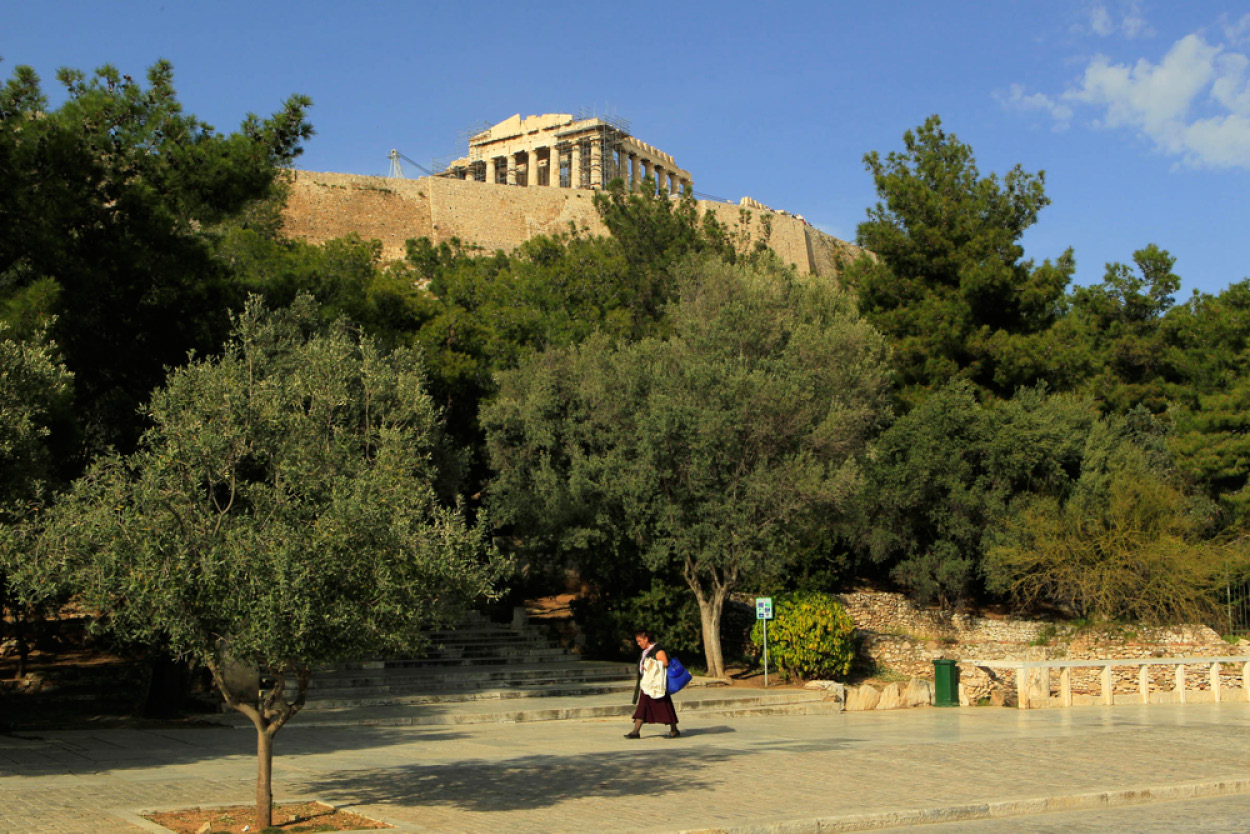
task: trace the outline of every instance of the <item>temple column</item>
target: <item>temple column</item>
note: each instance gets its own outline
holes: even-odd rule
[[[669,179],[669,188],[668,192],[670,196],[676,194],[678,191],[678,181],[676,177],[670,174]]]
[[[636,190],[641,179],[640,161],[638,155],[634,153],[628,154],[630,173],[628,179],[630,190]],[[1250,690],[1250,684],[1248,684],[1246,689]]]
[[[597,140],[591,142],[590,149],[590,187],[597,189],[601,187],[603,180],[603,172],[604,164],[602,143]]]
[[[658,164],[654,166],[655,186],[655,194],[664,194],[664,184],[667,173],[663,167]]]
[[[510,153],[506,158],[506,185],[517,185],[517,175],[518,171],[516,154]]]
[[[580,187],[581,179],[580,175],[582,163],[581,145],[580,142],[574,142],[571,147],[570,160],[570,187],[575,189]]]
[[[550,164],[549,182],[550,186],[558,188],[560,184],[561,158],[561,151],[554,143],[551,148],[549,166]]]
[[[645,182],[646,179],[653,176],[653,164],[650,159],[642,158],[643,176],[639,182]]]
[[[496,161],[493,156],[486,161],[486,182],[491,183],[495,183],[496,179]]]

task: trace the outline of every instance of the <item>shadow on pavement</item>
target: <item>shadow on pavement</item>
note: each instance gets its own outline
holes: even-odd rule
[[[42,776],[110,770],[145,769],[191,764],[238,757],[255,757],[256,735],[253,729],[198,728],[170,730],[91,730],[24,732],[2,737],[5,741],[0,746],[0,776]],[[348,729],[308,727],[301,732],[292,732],[294,721],[277,734],[274,745],[275,762],[288,755],[335,753],[379,749],[395,745],[456,741],[464,738],[467,733],[447,727],[415,732],[411,729],[354,727]]]
[[[737,733],[736,729],[727,725],[717,725],[717,726],[689,729],[679,726],[683,737],[703,736],[708,735],[715,735],[731,733]]]
[[[416,766],[358,771],[302,783],[311,794],[329,798],[340,797],[354,804],[394,803],[413,808],[453,807],[476,812],[524,810],[556,806],[567,801],[589,797],[650,797],[677,790],[687,791],[713,788],[714,784],[700,776],[702,768],[746,754],[742,751],[716,750],[682,750],[674,746],[681,743],[676,741],[659,756],[653,748],[644,753],[616,751],[563,756],[551,755],[526,756],[503,761],[468,760],[443,766]]]

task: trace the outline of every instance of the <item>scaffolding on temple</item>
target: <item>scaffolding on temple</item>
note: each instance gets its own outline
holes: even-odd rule
[[[622,152],[622,143],[630,134],[631,126],[629,120],[618,116],[602,115],[583,108],[575,116],[565,133],[578,136],[582,161],[579,188],[603,189],[615,178],[628,179],[627,161]],[[599,124],[588,126],[581,123],[596,120]]]
[[[433,166],[437,176],[504,185],[553,187],[593,190],[605,189],[614,179],[623,179],[629,187],[635,187],[642,168],[650,175],[654,170],[658,184],[661,170],[668,185],[658,185],[674,194],[679,184],[688,190],[690,186],[689,174],[676,167],[671,156],[635,139],[628,119],[583,108],[575,114],[546,114],[524,117],[518,114],[497,124],[481,123],[462,131],[459,137],[465,153],[457,158],[437,160]]]

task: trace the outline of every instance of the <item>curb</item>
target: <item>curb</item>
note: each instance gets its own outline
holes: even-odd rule
[[[829,832],[852,832],[951,822],[1019,817],[1062,811],[1115,808],[1157,802],[1235,795],[1250,793],[1250,779],[1233,779],[1220,781],[1083,793],[1055,796],[870,813],[718,828],[681,829],[673,834],[825,834]]]

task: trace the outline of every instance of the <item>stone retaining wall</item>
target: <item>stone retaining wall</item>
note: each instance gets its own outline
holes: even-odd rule
[[[860,633],[863,654],[878,665],[909,676],[933,678],[933,659],[959,659],[962,702],[973,703],[986,698],[998,704],[1015,701],[1015,671],[982,669],[971,665],[970,660],[1041,660],[1134,659],[1156,657],[1215,657],[1238,653],[1208,626],[1190,625],[1163,628],[1077,629],[1071,625],[1004,617],[982,617],[919,607],[899,593],[860,590],[839,596]],[[1101,669],[1072,669],[1073,693],[1092,696],[1101,693]],[[1113,669],[1112,675],[1116,693],[1137,692],[1137,667]],[[1152,688],[1165,690],[1173,688],[1173,667],[1155,666],[1148,669]],[[1187,687],[1191,692],[1210,689],[1206,671],[1190,670]],[[1241,687],[1241,667],[1221,669],[1221,686]],[[1051,679],[1052,693],[1057,691],[1060,679],[1056,670]]]
[[[289,237],[317,244],[353,233],[382,243],[384,261],[402,259],[406,240],[426,236],[435,244],[455,238],[489,252],[512,250],[535,235],[567,233],[573,228],[596,236],[608,234],[593,204],[592,190],[511,186],[437,177],[409,179],[302,171],[294,172],[284,213],[284,233]],[[786,213],[699,200],[699,210],[712,212],[744,250],[764,239],[786,264],[793,264],[800,274],[835,274],[841,261],[855,258],[862,250],[808,226],[802,219]]]

